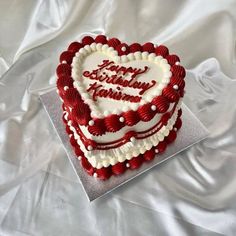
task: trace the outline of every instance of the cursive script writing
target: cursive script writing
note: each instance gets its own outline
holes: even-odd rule
[[[117,100],[122,100],[132,102],[139,102],[142,98],[139,96],[135,96],[123,93],[120,91],[120,87],[126,87],[139,90],[139,95],[143,95],[147,90],[155,86],[156,82],[155,79],[149,82],[145,82],[139,81],[138,82],[137,77],[144,73],[148,71],[149,67],[144,65],[144,68],[139,68],[127,67],[115,64],[115,62],[108,60],[103,60],[103,62],[96,67],[98,68],[91,71],[83,71],[83,76],[88,79],[97,81],[90,85],[86,92],[92,92],[93,100],[96,101],[96,97],[108,97]],[[119,91],[115,91],[111,88],[107,89],[103,88],[102,82],[113,85],[116,85]]]

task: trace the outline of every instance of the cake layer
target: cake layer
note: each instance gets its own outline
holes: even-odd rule
[[[150,150],[154,146],[158,145],[159,142],[163,141],[165,137],[169,134],[170,130],[172,130],[173,126],[176,121],[178,115],[178,111],[181,106],[181,102],[179,102],[174,111],[172,115],[168,121],[166,125],[164,125],[160,122],[153,126],[153,129],[149,129],[148,133],[146,138],[135,139],[134,142],[130,141],[121,146],[117,148],[105,150],[94,150],[88,151],[81,140],[79,135],[75,128],[72,126],[70,121],[67,123],[73,133],[73,135],[83,153],[88,160],[91,165],[96,168],[99,169],[103,167],[107,167],[110,165],[115,165],[116,163],[125,161],[126,159],[129,160],[134,157],[136,157],[140,154],[143,154],[146,150]]]

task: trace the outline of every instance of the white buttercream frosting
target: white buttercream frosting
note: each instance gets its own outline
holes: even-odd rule
[[[72,77],[74,81],[73,85],[80,93],[85,103],[89,105],[92,111],[91,116],[94,117],[103,118],[110,114],[119,114],[124,111],[133,110],[137,110],[138,106],[152,101],[153,98],[161,94],[163,88],[169,83],[171,75],[170,66],[167,61],[161,56],[156,56],[155,53],[141,52],[137,52],[126,55],[118,56],[117,51],[107,45],[92,43],[91,45],[87,45],[79,50],[75,55],[72,62]],[[92,70],[97,68],[97,66],[104,60],[114,61],[120,65],[123,65],[127,67],[144,68],[145,65],[149,67],[148,71],[141,75],[138,79],[138,81],[145,82],[149,82],[153,80],[157,81],[156,85],[144,93],[139,104],[120,100],[112,100],[108,98],[98,98],[96,105],[87,91],[88,85],[96,81],[84,78],[82,74],[83,70]],[[122,92],[126,92],[132,94],[136,92],[134,89],[126,87],[122,88]],[[118,85],[109,84],[105,84],[105,87],[114,89]],[[114,112],[114,107],[121,108],[115,111]]]

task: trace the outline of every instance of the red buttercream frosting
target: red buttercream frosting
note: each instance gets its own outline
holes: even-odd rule
[[[76,121],[79,125],[87,125],[91,118],[90,114],[90,110],[88,105],[81,101],[77,101],[76,105],[73,107],[72,112],[72,119]]]
[[[85,47],[85,45],[89,45],[93,43],[94,41],[93,37],[89,36],[85,36],[82,40],[82,43]]]
[[[109,39],[107,44],[111,47],[115,48],[114,49],[120,44],[121,44],[120,40],[116,38],[113,38]]]
[[[125,120],[126,125],[131,126],[135,125],[136,124],[140,121],[136,111],[131,110],[123,113],[123,118],[124,116]]]
[[[131,44],[129,48],[130,48],[130,52],[133,53],[138,51],[142,52],[143,48],[139,43],[135,43]]]
[[[155,47],[153,43],[148,42],[144,44],[143,47],[143,51],[145,51],[149,53],[154,53],[155,51]]]
[[[74,42],[70,44],[68,48],[68,51],[70,51],[74,53],[74,54],[80,50],[83,46],[81,43],[77,42]]]
[[[74,106],[79,102],[81,101],[81,97],[78,92],[75,88],[69,88],[69,89],[65,91],[63,98],[65,105],[70,106],[68,107],[72,107]]]
[[[167,47],[163,45],[159,45],[161,46],[157,46],[155,50],[156,55],[159,55],[164,57],[164,58],[169,55],[169,51]]]
[[[113,114],[114,115],[109,115],[109,116],[105,118],[105,124],[107,128],[108,131],[111,132],[115,132],[121,129],[124,125],[124,123],[119,120],[120,116]]]
[[[157,111],[160,113],[163,113],[167,111],[169,107],[169,103],[167,99],[165,97],[161,96],[159,96],[155,97],[152,101],[152,103],[157,107]]]
[[[97,43],[106,44],[107,43],[107,39],[105,35],[98,35],[97,37],[96,35],[95,42]]]
[[[106,130],[106,125],[105,127],[104,119],[95,119],[94,122],[94,124],[90,126],[89,124],[88,128],[89,132],[93,135],[98,136],[105,134]]]
[[[138,113],[140,117],[140,118],[142,121],[146,121],[146,122],[151,120],[154,116],[157,113],[151,109],[152,104],[150,103],[146,103],[148,104],[145,104],[139,107],[138,109]]]

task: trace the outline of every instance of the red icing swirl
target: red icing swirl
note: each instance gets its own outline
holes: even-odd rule
[[[182,78],[184,78],[186,74],[185,70],[182,66],[178,65],[173,65],[171,68],[172,75],[175,76]]]
[[[168,62],[171,66],[175,64],[176,62],[180,62],[180,60],[178,56],[176,55],[169,55],[167,56],[166,57],[166,58]]]
[[[103,167],[100,169],[98,169],[96,170],[97,176],[99,179],[104,180],[109,179],[112,174],[111,168],[110,166],[106,168],[104,167]]]
[[[185,81],[180,77],[172,76],[170,80],[170,84],[173,85],[171,86],[178,85],[179,89],[183,89],[185,86]]]
[[[154,116],[157,113],[151,109],[151,105],[152,104],[148,103],[146,104],[145,104],[139,107],[138,109],[138,113],[140,117],[141,120],[146,122],[151,120]]]
[[[74,58],[74,53],[70,51],[64,51],[60,56],[60,62],[63,63],[61,62],[66,61],[67,64],[71,64],[72,62],[73,56]]]
[[[145,51],[149,53],[151,53],[155,52],[155,48],[153,43],[149,42],[145,43],[142,47],[144,52]]]
[[[73,86],[73,79],[69,76],[60,76],[57,80],[57,87],[59,90],[63,90],[65,93],[64,88],[66,86],[70,88],[74,87]]]
[[[155,50],[156,55],[158,56],[159,55],[163,57],[165,57],[169,55],[169,51],[167,47],[163,45],[159,45],[161,46],[157,46]]]
[[[130,165],[130,169],[136,169],[140,167],[142,165],[143,161],[143,155],[142,154],[138,155],[140,156],[134,157],[130,160],[128,162]]]
[[[182,120],[179,118],[178,118],[174,126],[176,128],[177,128],[178,131],[181,127],[182,125]]]
[[[173,88],[172,86],[168,86],[164,88],[162,94],[163,92],[163,94],[169,101],[170,102],[175,102],[179,100],[179,96],[180,97],[178,92],[174,89]]]
[[[119,162],[111,167],[112,169],[113,174],[117,175],[121,174],[125,172],[126,168],[125,162]]]
[[[141,45],[138,43],[134,43],[129,46],[131,54],[132,53],[139,51],[142,52],[142,48],[143,49]]]
[[[154,159],[155,155],[155,150],[156,149],[152,148],[151,149],[146,151],[143,156],[146,161],[150,161]]]
[[[118,53],[119,56],[126,55],[129,53],[129,46],[127,44],[123,43],[121,44],[120,44],[115,48]]]
[[[95,42],[96,43],[106,44],[107,43],[107,39],[105,35],[98,35],[97,37],[96,35]]]
[[[123,114],[124,119],[125,117],[125,122],[128,126],[132,126],[138,123],[139,121],[139,117],[137,113],[138,112],[132,111],[134,110],[130,110],[124,113]]]
[[[71,66],[68,64],[59,64],[56,70],[57,75],[58,77],[63,76],[70,76],[71,74]]]
[[[169,103],[167,99],[165,97],[161,96],[159,96],[155,97],[152,101],[152,103],[157,107],[157,111],[160,113],[163,113],[167,111],[169,107]]]
[[[91,119],[89,106],[83,102],[81,101],[77,101],[76,105],[73,107],[71,115],[73,116],[71,118],[76,121],[79,125],[87,125],[90,119]]]
[[[158,151],[158,153],[162,153],[166,150],[167,144],[165,140],[163,141],[158,143],[158,145],[156,147]]]
[[[105,123],[106,127],[109,132],[115,132],[119,130],[124,126],[124,122],[120,122],[119,117],[120,119],[120,116],[113,114],[105,118]]]
[[[89,45],[93,43],[94,41],[93,37],[89,36],[85,36],[82,40],[82,43],[85,47],[85,45]]]
[[[71,107],[75,106],[77,103],[81,101],[81,98],[78,92],[75,88],[68,88],[70,89],[66,90],[63,97],[65,105],[67,105]]]
[[[174,142],[177,136],[177,133],[173,130],[171,130],[168,136],[165,138],[168,144]]]
[[[70,52],[75,53],[79,51],[81,47],[82,49],[83,45],[81,43],[77,42],[74,42],[70,44],[68,48],[68,51],[72,51]]]
[[[94,125],[90,126],[89,124],[88,129],[88,130],[91,134],[95,136],[99,136],[105,134],[106,130],[106,127],[104,123],[104,119],[95,119],[94,121]]]
[[[114,49],[120,44],[121,44],[120,40],[116,38],[111,38],[110,40],[109,38],[107,45],[108,43],[109,47],[113,47]]]

